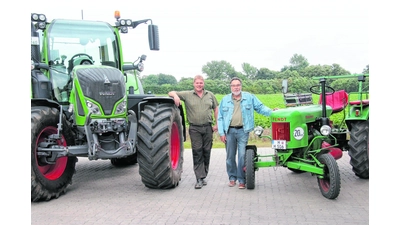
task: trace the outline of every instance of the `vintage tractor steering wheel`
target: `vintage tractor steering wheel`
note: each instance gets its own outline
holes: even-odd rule
[[[320,89],[320,85],[316,85],[311,87],[309,88],[311,89],[309,89],[311,93],[319,95],[322,94]],[[328,95],[332,95],[335,91],[332,87],[328,86],[325,86],[325,89],[330,91],[332,92],[325,92],[327,96]]]

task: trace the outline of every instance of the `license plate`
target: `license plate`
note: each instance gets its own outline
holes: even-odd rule
[[[275,149],[286,149],[286,140],[272,140],[272,148]]]

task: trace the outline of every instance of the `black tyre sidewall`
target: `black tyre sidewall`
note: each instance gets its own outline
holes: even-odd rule
[[[59,110],[54,108],[36,106],[31,108],[31,201],[49,200],[53,198],[57,198],[60,194],[64,193],[68,185],[72,183],[72,177],[75,172],[75,166],[77,159],[76,157],[68,157],[67,164],[63,174],[58,179],[52,180],[47,179],[40,171],[37,164],[36,151],[37,146],[36,145],[37,139],[42,130],[50,126],[56,128],[59,121]],[[74,136],[64,117],[63,118],[63,126],[62,135],[68,145],[74,145]]]

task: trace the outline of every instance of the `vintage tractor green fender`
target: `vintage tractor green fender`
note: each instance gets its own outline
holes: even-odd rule
[[[349,108],[348,114],[346,118],[346,121],[352,120],[350,121],[357,120],[368,120],[369,118],[369,106],[354,106],[354,105]]]

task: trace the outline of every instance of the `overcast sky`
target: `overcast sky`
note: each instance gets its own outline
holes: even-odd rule
[[[178,81],[182,77],[192,77],[197,74],[201,74],[202,66],[214,60],[224,60],[232,64],[236,71],[242,72],[241,64],[245,62],[258,68],[264,67],[269,69],[278,71],[283,67],[290,64],[289,60],[296,53],[304,56],[311,65],[331,65],[335,62],[352,73],[360,73],[369,64],[368,53],[368,9],[365,1],[314,1],[306,0],[266,1],[246,1],[206,0],[193,2],[189,1],[161,1],[157,0],[149,1],[109,1],[113,4],[103,4],[99,2],[95,4],[80,3],[84,1],[71,0],[67,2],[57,3],[53,1],[49,4],[36,4],[31,6],[31,12],[45,13],[49,20],[57,18],[81,19],[83,14],[84,19],[106,21],[114,25],[115,20],[113,16],[115,10],[119,10],[122,18],[127,18],[135,20],[146,19],[152,19],[153,23],[159,26],[160,38],[160,51],[149,51],[147,39],[147,26],[142,24],[129,32],[129,43],[125,37],[124,48],[125,60],[133,61],[142,54],[147,54],[143,75],[163,73],[176,76]]]

